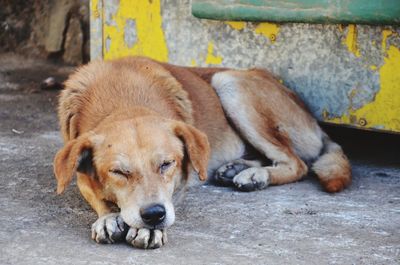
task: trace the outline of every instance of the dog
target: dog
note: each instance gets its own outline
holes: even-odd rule
[[[109,61],[95,61],[79,68],[65,83],[65,89],[60,93],[58,113],[61,130],[65,144],[57,153],[54,160],[54,171],[57,182],[57,194],[62,193],[76,174],[78,187],[82,195],[99,216],[92,226],[92,238],[99,243],[112,243],[123,240],[139,248],[158,248],[167,242],[166,229],[174,223],[175,215],[172,199],[173,193],[194,176],[203,181],[209,179],[218,184],[230,185],[244,192],[263,189],[270,185],[279,185],[298,181],[311,170],[315,173],[326,192],[339,192],[351,183],[351,167],[340,146],[332,141],[321,129],[304,104],[292,91],[285,87],[268,71],[261,69],[239,70],[223,68],[200,68],[182,67],[160,62],[144,57],[128,57]],[[121,212],[113,212],[111,205],[116,205]]]

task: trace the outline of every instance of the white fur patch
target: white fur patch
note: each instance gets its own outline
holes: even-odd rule
[[[220,98],[223,107],[228,116],[239,130],[253,146],[264,153],[267,157],[276,161],[283,162],[289,161],[287,155],[281,151],[275,146],[261,136],[257,131],[252,123],[251,115],[257,115],[252,108],[245,107],[247,106],[239,107],[244,104],[242,95],[235,78],[228,73],[230,72],[223,72],[215,75],[212,80],[212,84]]]

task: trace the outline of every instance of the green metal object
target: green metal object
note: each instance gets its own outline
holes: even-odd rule
[[[299,0],[193,0],[192,7],[192,14],[197,17],[218,20],[249,21],[297,22],[312,23],[345,23],[368,24],[389,24],[396,25],[400,24],[400,0]]]

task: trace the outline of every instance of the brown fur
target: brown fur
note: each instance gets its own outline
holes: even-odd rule
[[[304,161],[308,159],[317,159],[312,168],[317,174],[323,187],[329,192],[337,192],[348,186],[351,180],[350,166],[340,147],[324,135],[302,101],[268,72],[260,69],[238,71],[221,68],[190,68],[161,63],[142,57],[131,57],[107,62],[96,61],[78,69],[65,83],[65,89],[61,92],[58,112],[65,145],[56,155],[54,161],[54,170],[58,184],[56,193],[62,193],[71,181],[74,174],[78,174],[78,186],[83,196],[101,217],[112,212],[106,201],[115,203],[121,210],[121,216],[130,227],[139,229],[144,226],[139,217],[139,209],[151,203],[163,203],[171,206],[172,193],[194,172],[204,181],[208,174],[224,164],[244,156],[245,145],[250,144],[262,154],[274,161],[274,165],[256,169],[257,163],[245,162],[253,166],[252,172],[269,183],[277,185],[296,181],[306,174],[308,169]],[[319,158],[321,146],[325,146],[325,152]],[[247,173],[243,173],[240,181],[246,181]],[[167,170],[161,166],[168,163]]]

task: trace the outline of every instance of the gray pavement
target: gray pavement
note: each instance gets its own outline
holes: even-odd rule
[[[136,249],[123,243],[114,245],[99,245],[90,239],[90,224],[96,220],[95,214],[81,197],[74,182],[61,197],[55,194],[56,183],[52,171],[52,160],[55,153],[62,144],[55,112],[58,91],[44,91],[39,88],[39,82],[50,75],[62,80],[72,68],[58,66],[9,54],[0,54],[0,264],[260,264],[400,264],[400,136],[330,127],[326,128],[333,138],[342,144],[352,161],[354,180],[350,188],[339,194],[331,195],[322,191],[317,181],[311,175],[300,182],[282,186],[270,187],[262,191],[247,193],[238,192],[228,188],[199,184],[189,188],[184,198],[177,202],[177,220],[168,233],[169,244],[157,250],[144,250]]]

